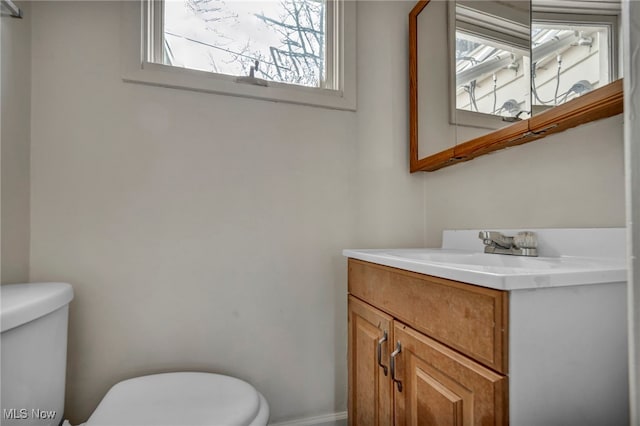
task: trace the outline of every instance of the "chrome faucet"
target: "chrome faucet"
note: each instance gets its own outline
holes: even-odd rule
[[[528,231],[520,232],[515,236],[506,236],[499,232],[493,231],[480,231],[479,236],[485,245],[484,253],[524,256],[538,256],[537,249],[537,237],[535,233]]]

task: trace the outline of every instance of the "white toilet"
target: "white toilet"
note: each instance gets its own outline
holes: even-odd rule
[[[65,283],[31,283],[0,286],[1,366],[0,370],[2,405],[0,425],[37,425],[58,426],[63,418],[66,360],[68,305],[73,297],[72,287]],[[177,372],[143,376],[123,381],[113,386],[104,397],[85,425],[90,426],[173,426],[177,425],[210,426],[265,426],[269,417],[269,407],[267,401],[253,386],[239,379],[217,374],[197,372]]]

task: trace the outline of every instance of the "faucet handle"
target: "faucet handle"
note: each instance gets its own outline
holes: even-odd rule
[[[497,246],[506,249],[508,249],[513,246],[513,237],[506,236],[499,232],[495,231],[480,231],[479,238],[483,240],[483,243],[487,246]]]
[[[491,235],[490,231],[480,231],[478,237],[480,239],[485,240],[490,239],[490,235]]]
[[[519,248],[530,248],[534,249],[537,248],[537,237],[535,233],[530,231],[523,231],[525,232],[520,232],[515,236],[513,238],[514,245]]]
[[[484,244],[488,245],[493,243],[492,242],[494,241],[506,238],[504,235],[496,231],[480,231],[478,237],[478,238],[483,240]]]

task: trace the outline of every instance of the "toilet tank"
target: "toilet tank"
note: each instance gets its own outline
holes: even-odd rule
[[[4,425],[59,425],[63,418],[66,365],[68,314],[68,305],[74,296],[71,285],[64,283],[29,283],[0,285],[0,356],[0,399],[1,403],[0,424]]]

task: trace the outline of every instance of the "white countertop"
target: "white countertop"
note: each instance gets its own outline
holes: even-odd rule
[[[478,231],[444,231],[443,248],[405,249],[348,249],[343,251],[344,256],[396,268],[501,290],[523,290],[541,288],[623,282],[627,280],[627,268],[624,253],[624,228],[608,228],[595,230],[588,229],[552,230],[546,229],[532,230],[540,235],[539,251],[541,255],[554,254],[550,256],[531,257],[490,254],[482,253],[482,243],[477,239]],[[513,235],[508,229],[506,235]]]

